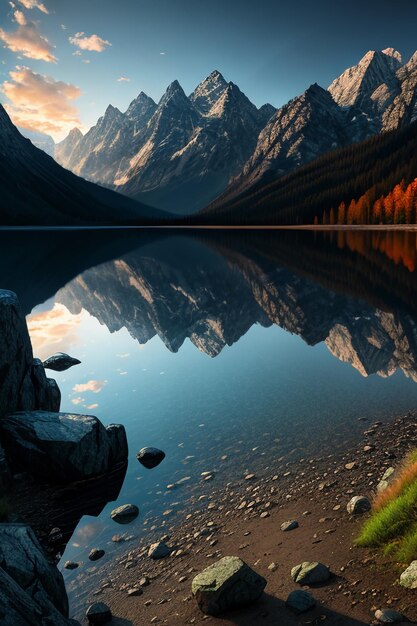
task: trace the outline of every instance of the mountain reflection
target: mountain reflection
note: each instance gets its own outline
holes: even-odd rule
[[[129,251],[117,258],[86,270],[58,291],[54,300],[65,306],[74,315],[85,309],[113,332],[125,327],[133,338],[144,344],[157,334],[170,351],[177,352],[187,338],[199,349],[211,357],[217,356],[224,347],[235,343],[255,324],[266,326],[276,325],[299,336],[311,346],[323,342],[335,357],[351,365],[363,375],[389,376],[399,369],[417,382],[416,275],[416,232],[348,231],[321,233],[285,231],[206,233],[202,235],[184,236],[174,235],[133,248],[129,241]]]

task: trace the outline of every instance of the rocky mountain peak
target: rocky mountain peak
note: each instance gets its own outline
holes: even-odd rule
[[[135,128],[137,124],[145,125],[150,118],[154,112],[156,110],[157,106],[153,99],[147,96],[142,90],[138,95],[130,104],[126,111],[125,116],[130,120],[135,123]]]
[[[337,104],[344,107],[356,105],[363,106],[367,106],[368,102],[375,90],[384,84],[391,86],[396,82],[396,72],[401,66],[401,54],[389,47],[383,51],[368,51],[359,62],[358,64],[347,69],[329,86],[329,90]]]
[[[402,63],[402,56],[400,52],[391,47],[383,50],[382,49],[382,53],[395,59],[400,63]]]
[[[225,89],[227,88],[228,84],[221,73],[217,70],[214,70],[208,77],[201,82],[190,96],[190,99],[199,111],[204,114],[208,113]]]
[[[185,93],[178,80],[174,80],[168,87],[161,99],[159,103],[158,108],[165,107],[165,106],[174,104],[177,105],[181,103],[188,107],[189,101]]]

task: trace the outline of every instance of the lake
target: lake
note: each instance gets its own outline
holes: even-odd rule
[[[417,407],[417,232],[362,231],[318,232],[294,231],[208,231],[186,233],[171,231],[71,232],[24,233],[1,233],[1,286],[17,291],[26,313],[35,355],[43,359],[58,351],[68,352],[83,363],[63,373],[52,373],[62,392],[62,411],[97,415],[103,422],[125,424],[130,450],[128,470],[104,495],[94,515],[80,515],[61,559],[86,563],[92,546],[106,549],[103,563],[127,548],[110,540],[116,534],[161,536],[167,526],[181,521],[181,516],[199,505],[199,497],[249,473],[279,472],[286,462],[342,451],[363,433],[362,418],[385,421]],[[129,526],[119,526],[109,518],[112,508],[130,502],[139,506],[141,515]],[[143,446],[162,447],[167,457],[156,469],[146,470],[135,457]],[[85,573],[64,571],[72,601],[76,603]]]

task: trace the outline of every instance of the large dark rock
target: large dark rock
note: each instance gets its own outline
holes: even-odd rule
[[[9,465],[6,458],[4,449],[0,446],[0,497],[6,493],[11,485],[12,481],[12,477]]]
[[[56,567],[49,564],[44,555],[39,543],[30,527],[22,524],[0,524],[0,622],[2,626],[70,626],[71,622],[68,618],[68,601],[62,576]]]
[[[249,604],[257,600],[263,592],[266,585],[266,580],[258,574],[239,558],[229,556],[221,559],[201,572],[192,580],[192,592],[200,609],[205,613],[211,615],[217,615],[225,611],[238,608]]]
[[[44,368],[49,369],[60,372],[65,371],[73,366],[82,363],[77,358],[72,357],[65,353],[59,352],[46,359],[43,363]]]
[[[142,465],[148,469],[152,469],[158,466],[162,462],[165,457],[165,453],[161,450],[157,448],[149,447],[145,447],[140,450],[137,454],[137,459]]]
[[[123,426],[106,429],[96,417],[92,416],[41,411],[25,411],[6,416],[0,422],[0,431],[3,437],[6,451],[14,469],[27,471],[32,474],[54,482],[69,482],[86,479],[103,474],[113,466],[116,460],[127,460],[127,444],[122,436]],[[118,449],[119,442],[122,442],[122,448]]]
[[[12,292],[5,290],[0,290],[0,382],[0,418],[6,414],[19,410],[35,410],[39,409],[57,411],[60,407],[61,396],[55,381],[47,378],[41,361],[33,358],[32,349],[25,318],[21,310],[17,296]]]
[[[12,292],[0,289],[0,378],[1,382],[0,391],[0,417],[8,412],[12,412],[18,408],[21,387],[27,373],[31,367],[33,358],[31,345],[25,320],[16,295]]]

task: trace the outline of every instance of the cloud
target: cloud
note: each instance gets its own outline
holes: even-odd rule
[[[74,398],[70,401],[75,405],[82,404],[84,402],[84,398],[80,397],[75,397],[77,398]]]
[[[28,316],[27,320],[29,332],[33,347],[34,355],[44,360],[56,351],[70,352],[72,347],[79,343],[78,330],[85,312],[77,315],[72,315],[64,305],[54,303],[54,307],[50,310],[37,313]]]
[[[92,62],[88,59],[83,59],[82,62],[86,64],[90,64]]]
[[[45,5],[37,0],[18,0],[18,2],[28,10],[36,8],[43,12],[43,13],[48,14],[49,12]]]
[[[88,36],[83,32],[78,32],[73,36],[69,38],[70,43],[76,46],[82,50],[101,52],[105,50],[107,46],[113,45],[108,41],[102,38],[95,34]]]
[[[71,102],[81,95],[80,89],[73,85],[58,81],[48,76],[37,73],[26,67],[17,66],[14,70],[9,73],[10,79],[4,82],[2,88],[3,92],[10,102],[5,106],[14,123],[19,126],[30,129],[59,135],[67,132],[75,126],[81,126],[77,109]]]
[[[123,76],[122,76],[117,79],[117,82],[130,82],[131,80],[130,78]]]
[[[164,52],[160,52],[161,57],[162,56],[165,56],[167,54]]]
[[[73,387],[73,391],[77,393],[83,393],[88,392],[97,393],[101,392],[106,385],[108,381],[91,380],[86,383],[77,384]]]
[[[88,405],[85,407],[89,410],[92,410],[98,408],[99,406],[98,402],[93,404]]]
[[[0,28],[0,40],[3,41],[6,47],[13,52],[17,52],[27,58],[38,60],[42,60],[51,63],[55,63],[57,59],[52,52],[53,48],[46,37],[40,34],[36,22],[27,21],[22,11],[17,10],[14,14],[14,18],[18,25],[17,31],[8,32]]]

